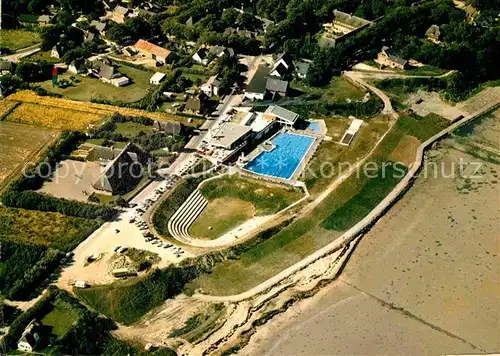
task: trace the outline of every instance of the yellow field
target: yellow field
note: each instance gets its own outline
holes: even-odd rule
[[[73,110],[68,108],[35,104],[24,102],[15,109],[6,118],[7,121],[41,126],[53,129],[60,130],[68,129],[71,130],[83,130],[87,128],[89,124],[92,124],[104,119],[104,115],[82,111]]]
[[[123,115],[134,116],[144,116],[159,120],[165,120],[178,121],[188,125],[197,125],[202,121],[199,119],[194,119],[192,123],[187,124],[187,118],[165,113],[151,112],[135,109],[125,108],[101,104],[75,101],[47,96],[37,96],[34,92],[25,90],[26,91],[20,91],[9,96],[8,99],[28,103],[54,108],[61,109],[65,111],[69,110],[73,113],[78,112],[94,115],[88,118],[76,115],[76,116],[66,114],[65,123],[63,128],[85,128],[90,123],[96,122],[112,113],[117,112]],[[43,121],[39,122],[33,119],[32,123],[41,124],[45,125],[49,124],[51,128],[61,128],[62,123],[56,123],[58,127],[54,127],[50,120],[47,122]]]
[[[17,105],[17,102],[8,100],[0,100],[0,120],[10,111]]]

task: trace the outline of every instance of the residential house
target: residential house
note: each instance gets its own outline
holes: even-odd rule
[[[50,24],[51,18],[49,15],[42,15],[38,17],[37,22],[40,27],[46,26],[46,25]]]
[[[38,330],[40,326],[38,322],[34,318],[28,325],[23,332],[21,337],[18,341],[17,345],[19,351],[26,352],[33,352],[39,343],[41,339],[38,333]]]
[[[222,57],[222,56],[226,55],[230,57],[234,57],[235,52],[232,48],[228,48],[221,46],[214,46],[207,48],[206,46],[202,46],[193,54],[192,58],[195,62],[203,65],[207,65],[210,63],[210,59],[213,58],[213,59]]]
[[[0,74],[3,75],[8,74],[12,74],[14,70],[14,63],[8,60],[0,60]]]
[[[177,135],[178,135],[182,134],[183,130],[183,125],[179,122],[175,121],[163,120],[156,120],[153,125],[154,127],[155,128],[168,134]]]
[[[189,113],[198,114],[202,114],[206,112],[210,103],[209,98],[205,93],[202,92],[195,97],[191,98],[186,102],[185,111]]]
[[[266,92],[266,87],[267,79],[269,72],[269,67],[264,65],[260,65],[257,69],[254,75],[248,84],[244,93],[244,97],[251,100],[263,100],[265,96]]]
[[[435,43],[440,43],[441,31],[439,26],[434,24],[430,26],[425,33],[427,39]]]
[[[379,52],[377,57],[375,61],[381,65],[384,66],[396,69],[405,69],[407,65],[408,61],[402,58],[391,52],[390,48],[386,46],[384,46],[381,51],[382,52]]]
[[[157,72],[150,78],[150,84],[157,85],[159,84],[165,79],[166,75],[165,73]]]
[[[310,62],[309,61],[299,60],[301,61],[296,61],[294,62],[295,72],[295,76],[299,79],[305,79],[307,75],[308,70],[310,65]]]
[[[208,58],[209,52],[207,48],[203,47],[201,47],[193,54],[192,58],[196,63],[206,65],[208,64]]]
[[[214,75],[209,78],[205,83],[201,85],[200,90],[208,96],[208,97],[217,96],[219,95],[219,90],[221,82],[220,81],[217,76],[218,75]]]
[[[288,90],[288,81],[283,80],[276,78],[268,77],[266,83],[266,92],[271,94],[273,98],[273,99],[279,96],[280,97],[286,97]]]
[[[63,54],[61,46],[60,46],[58,42],[51,50],[51,54],[49,55],[53,58],[57,58],[57,59],[61,58]]]
[[[30,14],[22,14],[17,17],[18,22],[22,25],[25,26],[36,26],[43,27],[49,24],[50,24],[51,19],[51,15],[42,15],[38,16]]]
[[[115,7],[111,13],[111,15],[110,19],[115,22],[120,24],[124,23],[128,15],[132,14],[132,10],[119,5]]]
[[[102,37],[103,36],[105,35],[105,31],[107,26],[106,23],[94,20],[90,22],[90,27],[94,27],[99,33]]]
[[[277,58],[272,67],[269,73],[269,75],[275,77],[282,78],[282,79],[289,76],[292,72],[294,68],[294,66],[292,58],[289,54],[285,52]]]
[[[111,84],[117,87],[128,85],[130,83],[130,79],[128,77],[124,76],[119,72],[116,69],[113,65],[102,62],[97,66],[99,67],[98,76],[103,82]]]
[[[94,189],[101,193],[114,195],[126,193],[134,189],[141,179],[144,172],[144,166],[148,163],[149,155],[133,143],[128,143],[125,148],[106,164],[104,170],[99,178],[93,184]]]
[[[88,31],[84,31],[84,42],[90,42],[94,40],[95,38],[96,40],[96,35],[92,32]]]
[[[142,39],[141,39],[132,47],[144,56],[148,58],[152,59],[160,63],[165,63],[167,59],[170,54],[169,50],[158,46]]]

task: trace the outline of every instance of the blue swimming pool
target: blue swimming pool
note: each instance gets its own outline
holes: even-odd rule
[[[251,171],[258,174],[285,179],[290,179],[313,143],[315,138],[308,136],[295,134],[287,132],[283,132],[274,137],[271,141],[275,147],[270,152],[266,151],[262,152],[250,162],[244,166],[244,169]]]
[[[308,121],[308,125],[306,129],[308,129],[315,133],[321,133],[321,126],[319,122],[313,121]]]

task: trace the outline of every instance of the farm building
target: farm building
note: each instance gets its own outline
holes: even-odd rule
[[[142,39],[141,39],[133,46],[135,50],[141,54],[146,57],[154,60],[161,63],[165,63],[167,59],[170,54],[169,50],[158,46]]]
[[[336,10],[333,11],[334,17],[331,23],[323,24],[323,34],[318,43],[323,47],[334,47],[346,38],[371,25],[372,22],[356,16]]]
[[[165,73],[157,72],[150,78],[150,84],[157,85],[159,84],[165,79],[166,75]]]
[[[377,57],[375,61],[381,65],[397,69],[405,69],[407,65],[408,61],[391,52],[391,51],[390,47],[384,46],[381,51],[382,52],[379,52]]]
[[[126,147],[113,159],[107,163],[102,173],[98,179],[93,185],[93,188],[101,193],[114,195],[121,194],[131,191],[141,179],[144,172],[144,168],[148,162],[149,155],[133,143],[128,143]]]

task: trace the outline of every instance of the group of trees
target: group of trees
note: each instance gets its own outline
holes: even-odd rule
[[[345,40],[334,48],[323,48],[316,51],[313,62],[309,69],[307,80],[312,85],[320,86],[328,83],[333,75],[338,71],[348,68],[353,62],[373,58],[383,45],[392,45],[394,50],[400,53],[405,58],[414,58],[427,64],[447,69],[456,69],[460,71],[461,75],[450,77],[448,81],[448,89],[455,93],[451,96],[459,97],[482,81],[498,78],[500,74],[499,69],[495,64],[495,53],[499,53],[500,49],[498,39],[500,31],[499,27],[483,28],[471,25],[466,22],[464,12],[455,8],[453,3],[448,0],[434,0],[415,6],[400,6],[390,11],[374,25]],[[443,25],[445,45],[441,46],[420,41],[428,27],[433,24]]]

